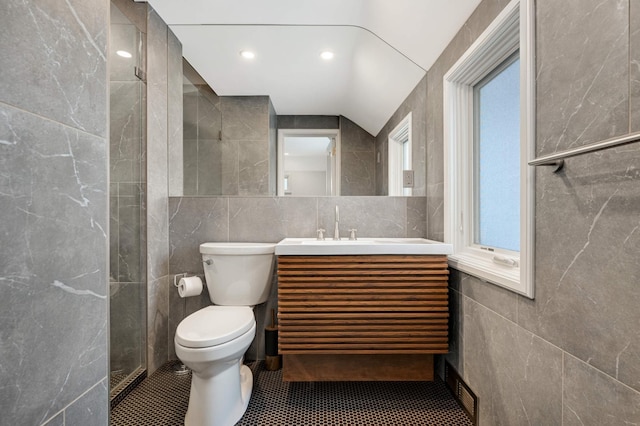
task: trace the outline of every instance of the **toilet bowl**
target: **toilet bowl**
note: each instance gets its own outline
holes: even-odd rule
[[[187,317],[178,325],[174,341],[177,357],[192,370],[192,378],[189,405],[185,418],[185,426],[232,426],[241,418],[248,406],[253,386],[253,378],[250,369],[242,364],[244,354],[251,344],[256,334],[256,324],[252,307],[267,300],[273,270],[275,245],[260,243],[205,243],[200,246],[204,264],[206,283],[213,305],[200,309]]]

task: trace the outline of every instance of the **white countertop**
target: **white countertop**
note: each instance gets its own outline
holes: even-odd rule
[[[320,241],[314,238],[285,238],[275,246],[275,255],[370,255],[389,254],[412,255],[445,255],[452,254],[452,245],[445,243],[419,238],[359,238],[355,240],[342,239],[337,241],[330,239]]]

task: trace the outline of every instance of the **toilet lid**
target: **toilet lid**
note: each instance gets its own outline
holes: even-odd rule
[[[243,306],[208,306],[190,315],[180,322],[176,331],[176,342],[184,347],[197,348],[208,347],[222,344],[232,340],[250,330],[255,322],[252,308]]]

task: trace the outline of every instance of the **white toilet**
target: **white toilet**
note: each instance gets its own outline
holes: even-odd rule
[[[261,243],[204,243],[199,246],[204,264],[205,278],[210,297],[215,306],[208,306],[188,316],[178,325],[175,337],[176,356],[193,372],[188,410],[185,419],[185,426],[232,426],[243,416],[249,402],[253,385],[252,372],[243,363],[243,356],[255,337],[256,329],[253,306],[265,302],[269,295],[273,270],[275,244]]]

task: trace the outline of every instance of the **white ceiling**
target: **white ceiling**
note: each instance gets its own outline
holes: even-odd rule
[[[184,56],[220,96],[269,95],[278,115],[344,115],[375,136],[434,62],[481,0],[243,0],[147,0],[182,42]],[[241,50],[254,50],[257,58],[247,61],[238,55]],[[336,54],[332,61],[324,61],[318,56],[322,50],[331,50]]]

